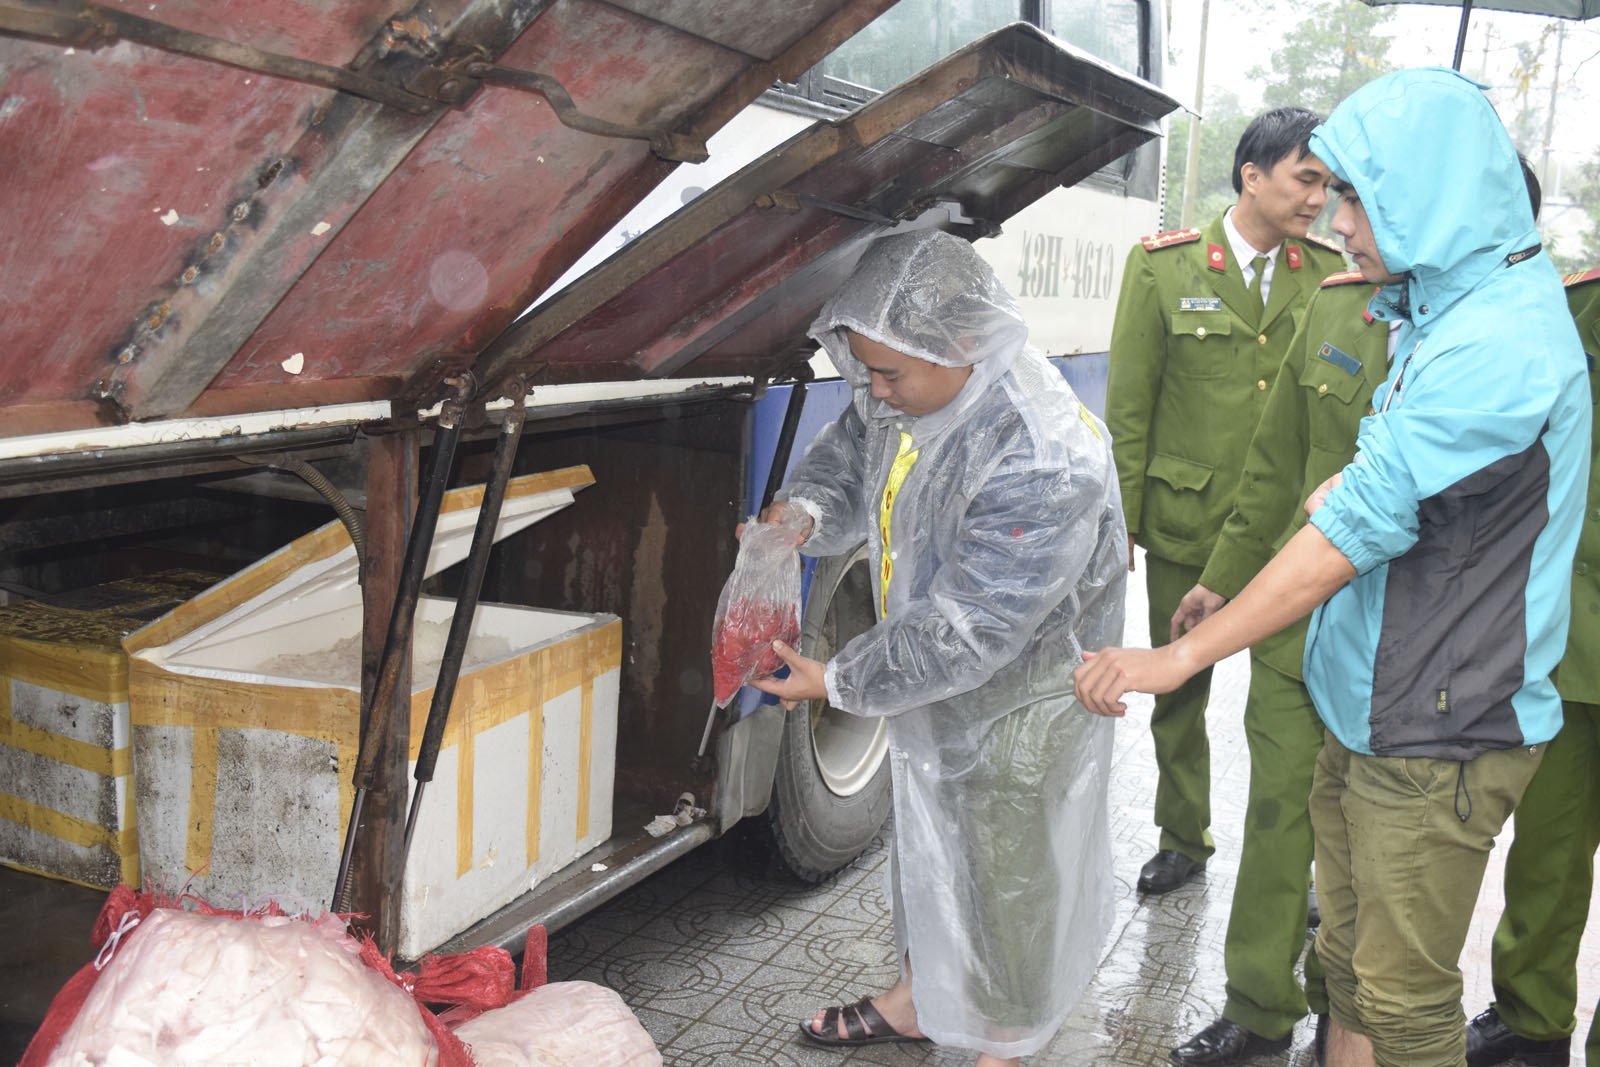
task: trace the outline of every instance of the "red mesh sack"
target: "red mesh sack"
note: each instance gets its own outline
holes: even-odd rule
[[[275,906],[250,914],[215,908],[189,895],[173,899],[120,887],[111,892],[91,934],[99,955],[60,989],[18,1067],[44,1067],[58,1056],[83,1055],[89,1046],[123,1040],[106,1021],[116,1009],[166,1041],[161,1062],[196,1064],[231,1033],[262,1042],[268,1053],[250,1059],[264,1064],[303,1062],[294,1034],[312,1035],[305,1040],[368,1042],[367,1051],[386,1044],[408,1051],[409,1058],[389,1052],[385,1062],[419,1062],[447,1067],[473,1067],[465,1046],[420,1000],[460,997],[483,1008],[506,1003],[512,995],[510,959],[490,959],[487,951],[437,959],[422,975],[398,977],[370,940],[350,938],[340,917],[294,918]],[[199,994],[219,991],[229,1024],[210,1028]],[[324,1025],[329,1018],[363,1020],[369,1031],[330,1035]],[[185,1004],[168,1016],[159,1005]],[[237,1049],[222,1058],[239,1063]],[[307,948],[316,967],[305,964]]]

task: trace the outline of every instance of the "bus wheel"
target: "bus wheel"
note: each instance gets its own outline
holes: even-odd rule
[[[796,877],[815,884],[846,866],[869,846],[879,833],[890,811],[890,781],[884,720],[848,715],[820,699],[787,714],[771,799],[765,818],[773,856]],[[818,561],[804,614],[801,648],[804,655],[825,661],[876,620],[871,599],[872,584],[866,546],[851,553]]]

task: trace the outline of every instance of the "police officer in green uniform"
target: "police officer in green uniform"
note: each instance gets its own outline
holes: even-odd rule
[[[1307,952],[1304,993],[1295,966],[1306,943],[1307,900],[1314,843],[1307,802],[1324,731],[1301,676],[1307,620],[1303,620],[1252,647],[1244,723],[1250,758],[1250,781],[1239,867],[1224,950],[1227,985],[1223,1015],[1172,1052],[1173,1061],[1184,1064],[1226,1064],[1288,1047],[1295,1024],[1310,1010],[1325,1016],[1327,1003],[1314,953]],[[1370,412],[1370,397],[1388,374],[1391,329],[1366,311],[1374,287],[1356,270],[1328,276],[1305,308],[1303,321],[1272,387],[1247,452],[1235,502],[1196,587],[1185,596],[1170,623],[1173,634],[1194,625],[1235,596],[1307,519],[1301,504],[1314,489],[1345,466],[1353,456],[1359,420]]]
[[[1233,181],[1239,201],[1204,228],[1149,236],[1133,247],[1127,260],[1110,347],[1107,412],[1130,537],[1130,569],[1135,542],[1145,548],[1151,641],[1164,645],[1173,611],[1198,578],[1231,506],[1247,444],[1306,301],[1322,279],[1345,266],[1339,253],[1305,237],[1326,202],[1327,169],[1305,149],[1319,116],[1302,108],[1269,110],[1250,123],[1236,148]],[[1161,832],[1157,853],[1141,870],[1138,889],[1145,893],[1168,893],[1201,869],[1214,850],[1210,833],[1209,754],[1204,715],[1211,672],[1205,671],[1176,692],[1157,698],[1151,724],[1159,773],[1153,814]]]
[[[1482,1067],[1516,1058],[1531,1067],[1566,1066],[1575,1020],[1579,944],[1587,920],[1593,882],[1593,860],[1600,841],[1600,622],[1600,462],[1591,466],[1587,509],[1573,568],[1571,627],[1566,653],[1554,677],[1563,701],[1564,728],[1546,747],[1545,757],[1514,812],[1514,837],[1505,863],[1505,907],[1492,942],[1493,1004],[1467,1025],[1467,1064]],[[1592,394],[1600,399],[1600,268],[1566,278],[1568,299],[1588,358]],[[1585,1048],[1588,1067],[1600,1067],[1600,1029],[1591,1023]]]

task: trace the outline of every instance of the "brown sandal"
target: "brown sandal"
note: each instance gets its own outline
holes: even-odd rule
[[[797,1024],[803,1036],[818,1044],[835,1047],[846,1047],[882,1043],[923,1041],[927,1038],[909,1036],[894,1030],[871,1003],[870,998],[864,997],[855,1004],[824,1009],[821,1032],[812,1029],[810,1018]],[[845,1038],[838,1037],[840,1020],[843,1019]]]

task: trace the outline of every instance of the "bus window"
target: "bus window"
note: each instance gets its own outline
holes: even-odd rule
[[[1051,34],[1115,66],[1159,84],[1159,58],[1152,43],[1152,0],[901,0],[791,84],[780,84],[765,102],[814,117],[827,117],[829,109],[850,110],[910,77],[947,54],[989,32],[1019,19],[1038,25]],[[1157,167],[1159,149],[1152,148],[1110,163],[1089,181],[1128,190],[1135,196],[1155,197],[1157,186],[1140,172]]]
[[[1122,69],[1149,79],[1149,66],[1147,60],[1148,41],[1146,19],[1150,6],[1143,0],[1057,0],[1046,7],[1044,27],[1050,33]]]
[[[1019,19],[1018,0],[901,0],[823,60],[816,71],[826,80],[828,90],[858,102],[900,83],[947,54],[985,34]]]
[[[548,290],[552,294],[703,191],[818,120],[833,120],[985,34],[1022,18],[1102,60],[1160,85],[1164,52],[1158,0],[901,0],[793,83],[780,83],[729,122],[711,141],[712,157],[706,163],[680,166]],[[1091,356],[1076,362],[1074,386],[1093,409],[1102,411],[1106,357],[1123,259],[1134,240],[1160,229],[1163,146],[1153,141],[1108,164],[1070,188],[1052,190],[1009,218],[1000,230],[975,244],[1007,283],[1030,325],[1030,342],[1051,356]]]
[[[990,31],[1020,19],[1039,25],[1054,35],[1122,69],[1149,79],[1152,67],[1149,26],[1151,0],[901,0],[805,74],[792,91],[817,103],[848,109],[909,78],[938,59]]]

